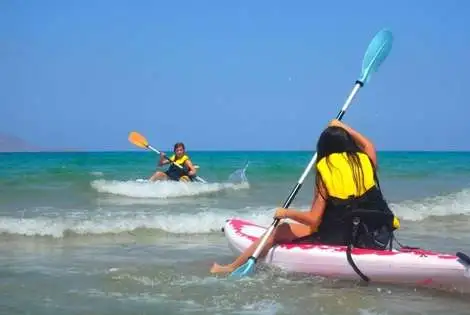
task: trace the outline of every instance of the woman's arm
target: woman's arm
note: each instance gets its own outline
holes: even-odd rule
[[[165,165],[166,164],[170,163],[169,159],[166,157],[165,153],[161,152],[160,155],[160,157],[158,165],[161,166]]]
[[[309,212],[299,211],[298,210],[281,208],[276,211],[275,217],[280,218],[288,218],[309,226],[313,229],[315,229],[320,225],[324,211],[326,207],[326,201],[324,197],[327,195],[324,187],[322,182],[320,180],[319,190],[314,193],[314,197],[311,208]]]
[[[189,171],[188,170],[188,175],[191,176],[197,175],[196,174],[196,169],[193,164],[191,160],[189,160],[189,159],[185,161],[185,164]]]

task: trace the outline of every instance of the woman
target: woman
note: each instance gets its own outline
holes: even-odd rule
[[[319,241],[326,244],[345,245],[351,240],[351,222],[347,219],[353,210],[362,209],[374,210],[374,212],[384,213],[386,218],[394,218],[380,191],[375,171],[377,167],[377,158],[374,146],[369,140],[353,129],[338,120],[333,120],[320,136],[317,144],[316,177],[315,193],[310,212],[305,212],[281,208],[276,211],[275,218],[284,219],[291,219],[300,223],[281,223],[268,239],[264,248],[260,255],[264,256],[274,244],[306,240]],[[214,264],[211,269],[211,273],[230,273],[247,261],[259,244],[261,237],[232,263],[227,265]],[[366,239],[364,233],[362,247],[384,248],[392,235],[381,228],[388,223],[380,222],[380,226],[373,226],[374,239]],[[373,222],[378,223],[375,217]]]
[[[196,174],[196,170],[191,160],[185,151],[185,147],[183,143],[179,142],[174,145],[174,154],[168,159],[164,153],[160,153],[159,167],[160,166],[171,163],[170,167],[164,172],[157,171],[151,176],[150,181],[162,180],[187,181],[192,180]]]

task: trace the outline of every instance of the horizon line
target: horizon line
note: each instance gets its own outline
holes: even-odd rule
[[[136,152],[149,153],[149,151],[134,149],[115,150],[99,149],[62,149],[64,150],[56,149],[46,149],[44,150],[24,150],[0,151],[0,154],[7,153],[5,154],[12,153],[117,153],[130,152],[128,153]],[[291,152],[315,152],[314,150],[302,149],[233,149],[202,149],[198,150],[189,150],[186,152],[202,153],[234,152],[270,152],[274,153]],[[460,150],[452,149],[420,149],[422,150],[414,149],[381,149],[376,152],[397,152],[404,153],[404,152],[417,153],[470,153],[470,149],[458,149]],[[172,150],[168,150],[169,153]]]

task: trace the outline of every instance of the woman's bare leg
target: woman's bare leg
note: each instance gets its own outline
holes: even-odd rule
[[[150,178],[149,181],[164,180],[166,180],[168,177],[165,173],[160,171],[156,171]]]
[[[267,240],[263,249],[260,254],[260,258],[265,256],[267,253],[275,243],[284,243],[289,242],[295,239],[306,236],[311,234],[311,230],[309,226],[301,224],[293,223],[284,223],[279,226],[276,229],[270,236]],[[214,263],[210,271],[212,273],[228,273],[232,272],[240,266],[245,263],[254,252],[258,246],[261,241],[262,237],[260,237],[257,241],[253,243],[250,247],[231,263],[227,265],[221,265]]]

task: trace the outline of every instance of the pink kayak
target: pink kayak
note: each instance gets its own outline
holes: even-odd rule
[[[460,252],[454,255],[419,249],[411,249],[403,248],[399,250],[375,250],[352,248],[351,257],[360,271],[368,277],[371,282],[399,284],[436,288],[466,293],[470,293],[470,257]],[[347,258],[347,246],[331,246],[319,244],[282,244],[273,247],[262,261],[281,268],[287,271],[307,273],[327,277],[349,280],[356,280],[361,279],[352,267]],[[242,219],[231,219],[226,221],[223,230],[228,240],[230,248],[238,255],[246,249],[268,229]]]

